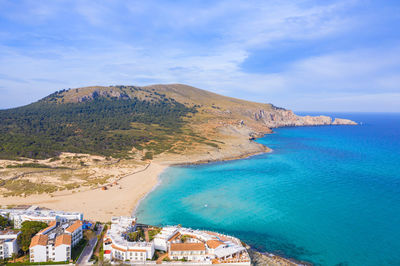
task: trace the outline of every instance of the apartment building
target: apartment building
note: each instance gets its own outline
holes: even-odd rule
[[[55,261],[53,262],[68,261],[71,259],[71,249],[83,238],[82,221],[76,221],[61,223],[54,221],[50,223],[48,227],[42,230],[32,238],[29,251],[30,251],[30,262],[46,262]]]
[[[3,259],[12,258],[13,253],[14,254],[18,254],[19,246],[18,248],[17,238],[20,233],[20,232],[13,230],[8,229],[0,231],[0,260]]]

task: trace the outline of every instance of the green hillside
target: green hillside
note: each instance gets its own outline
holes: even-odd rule
[[[61,152],[72,152],[96,154],[107,156],[126,156],[133,147],[140,150],[144,148],[144,144],[152,140],[163,142],[171,135],[179,133],[185,123],[183,118],[189,114],[197,112],[194,107],[188,107],[162,94],[152,93],[145,97],[135,97],[133,93],[128,94],[120,93],[116,96],[111,94],[102,94],[96,91],[75,102],[64,102],[64,96],[74,90],[67,91],[63,90],[52,94],[38,102],[22,107],[0,111],[0,158],[15,158],[19,157],[40,158],[47,158],[56,156]],[[158,152],[162,152],[162,148],[159,147]]]

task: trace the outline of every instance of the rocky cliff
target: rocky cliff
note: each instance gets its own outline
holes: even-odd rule
[[[269,127],[272,128],[291,126],[304,126],[327,125],[356,125],[357,123],[353,121],[346,119],[335,118],[333,122],[332,117],[324,116],[299,116],[293,113],[292,111],[283,109],[279,109],[271,111],[260,110],[254,114],[254,120],[262,122]]]

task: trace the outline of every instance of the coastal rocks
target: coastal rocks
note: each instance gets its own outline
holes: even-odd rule
[[[252,265],[259,266],[257,265],[270,266],[308,266],[312,265],[312,264],[305,262],[299,262],[281,257],[271,253],[261,253],[247,246],[248,250],[252,263]]]
[[[293,111],[281,109],[271,111],[259,110],[253,114],[253,119],[259,122],[263,122],[267,126],[271,128],[283,127],[292,126],[305,126],[328,125],[354,125],[358,124],[353,121],[345,119],[336,118],[333,123],[331,118],[327,116],[299,116],[291,112]]]
[[[347,119],[336,118],[332,124],[333,125],[357,125],[357,123],[351,120]]]

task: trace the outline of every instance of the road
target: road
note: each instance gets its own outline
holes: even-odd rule
[[[97,230],[96,232],[96,236],[89,240],[89,241],[82,252],[76,263],[76,265],[85,265],[89,264],[89,261],[93,253],[93,249],[95,248],[97,241],[97,236],[100,235],[103,229],[103,224],[99,225]]]

